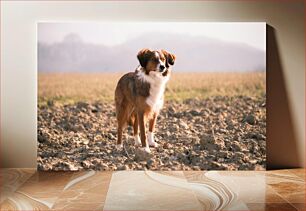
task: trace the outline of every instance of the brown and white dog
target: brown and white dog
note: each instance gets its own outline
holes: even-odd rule
[[[169,79],[171,71],[169,66],[174,65],[175,59],[175,55],[171,54],[164,50],[159,51],[147,49],[143,49],[138,53],[137,57],[141,65],[133,72],[128,73],[122,76],[118,82],[115,92],[115,96],[116,112],[118,124],[118,130],[117,147],[122,149],[122,136],[123,130],[127,124],[133,125],[133,132],[136,144],[141,144],[145,151],[150,152],[149,146],[157,147],[157,144],[154,140],[154,130],[157,117],[161,108],[162,108],[165,88],[166,84]],[[147,135],[148,143],[146,139],[146,131],[145,126],[148,119],[149,121],[149,131]],[[138,127],[140,130],[140,136],[139,138]]]

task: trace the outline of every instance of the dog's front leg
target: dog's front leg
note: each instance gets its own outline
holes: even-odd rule
[[[157,117],[158,114],[155,112],[152,118],[149,122],[149,126],[148,139],[149,146],[156,147],[159,145],[155,142],[154,137],[154,133],[155,125]]]
[[[133,133],[135,141],[136,146],[137,145],[141,145],[141,140],[139,136],[138,129],[138,124],[139,126],[138,119],[138,115],[136,112],[135,117],[135,119],[133,125]]]
[[[146,150],[144,151],[150,152],[150,150],[146,140],[145,122],[145,120],[144,112],[143,111],[139,111],[138,114],[138,120],[140,131],[140,135],[142,147]]]

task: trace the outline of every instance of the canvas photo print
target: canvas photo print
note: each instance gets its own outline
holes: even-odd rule
[[[37,27],[38,101],[37,156],[37,169],[47,171],[110,170],[265,170],[266,166],[266,23],[258,22],[119,22],[38,22]]]

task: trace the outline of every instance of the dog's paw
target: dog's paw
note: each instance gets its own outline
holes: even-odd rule
[[[123,144],[116,144],[115,148],[117,149],[115,150],[121,151],[123,148]]]
[[[141,140],[139,136],[140,135],[135,135],[134,138],[136,146],[137,145],[141,145]]]
[[[141,148],[144,152],[149,153],[151,153],[151,151],[149,147],[148,146],[146,147]]]
[[[156,143],[155,141],[149,144],[150,147],[154,147],[154,148],[158,147],[158,143]]]
[[[147,138],[148,140],[149,146],[154,147],[158,147],[158,144],[155,142],[154,137],[154,133],[152,132],[148,132]]]

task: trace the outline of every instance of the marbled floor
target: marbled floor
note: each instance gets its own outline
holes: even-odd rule
[[[1,185],[1,210],[278,210],[305,210],[305,169],[295,169],[268,171],[192,171],[187,172],[177,171],[165,171],[161,172],[151,171],[133,171],[99,172],[90,171],[78,172],[39,172],[34,169],[1,169],[0,173]]]

